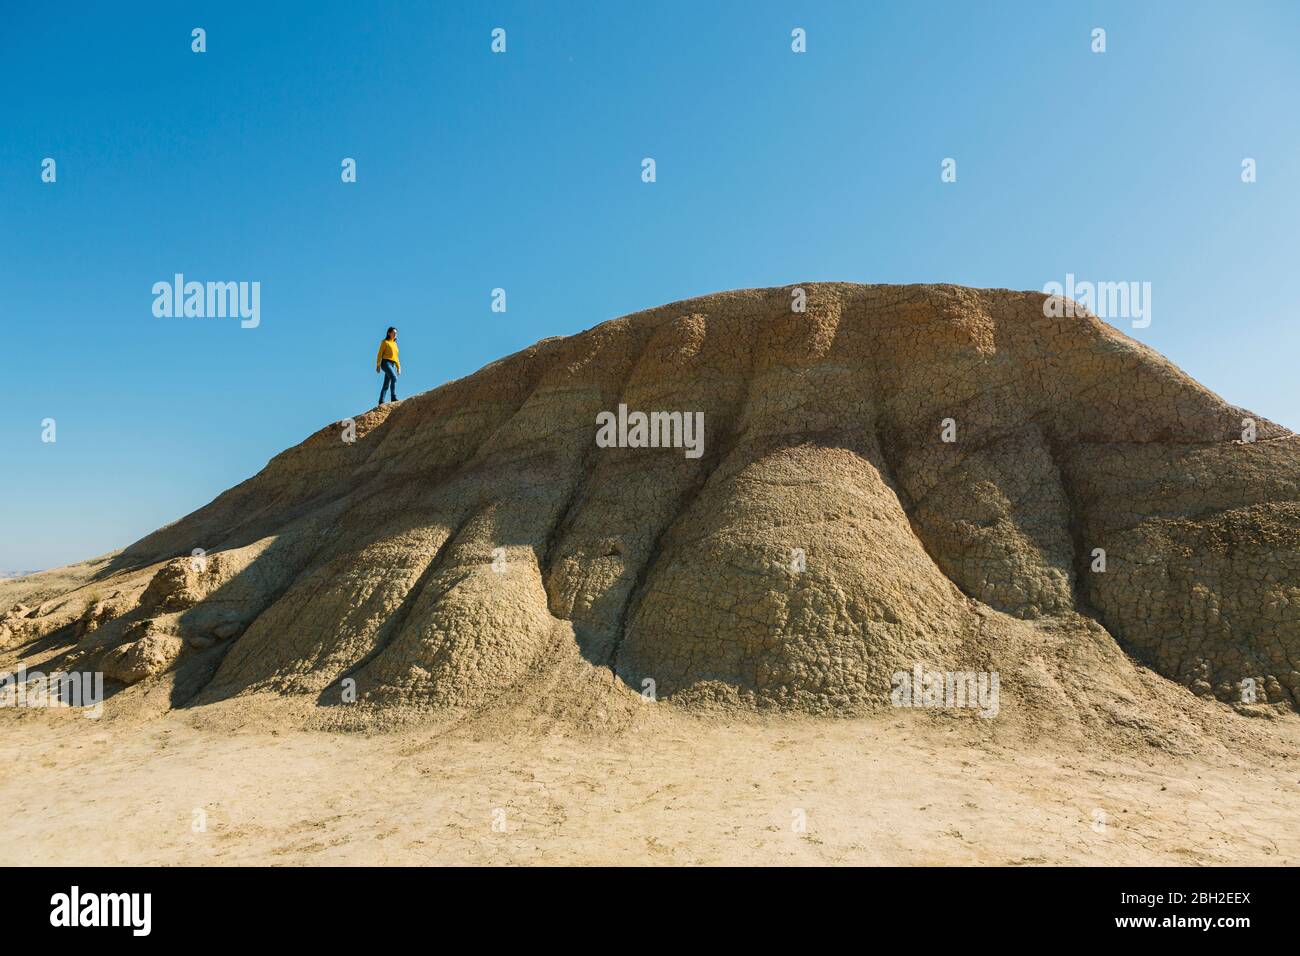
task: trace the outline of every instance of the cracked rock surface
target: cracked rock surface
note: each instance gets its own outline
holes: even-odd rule
[[[0,645],[57,647],[61,662],[97,663],[127,683],[167,681],[170,707],[271,690],[337,704],[349,693],[375,706],[491,708],[530,694],[579,706],[607,694],[837,715],[889,704],[892,673],[914,669],[1000,672],[1004,706],[1131,720],[1158,675],[1205,697],[1294,708],[1300,696],[1300,437],[1209,392],[1162,357],[1095,318],[1045,318],[1042,294],[943,286],[874,286],[808,283],[806,312],[791,311],[791,287],[721,293],[652,309],[535,345],[434,390],[355,418],[324,428],[200,510],[138,541],[58,593],[3,589]],[[704,413],[704,454],[692,459],[680,448],[596,447],[596,415],[618,409]],[[1242,441],[1246,418],[1255,422],[1256,440]]]

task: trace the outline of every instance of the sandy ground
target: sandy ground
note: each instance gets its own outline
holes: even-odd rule
[[[612,736],[548,728],[525,733],[472,725],[369,734],[239,727],[213,718],[213,708],[179,711],[142,723],[93,721],[68,713],[0,712],[0,804],[5,822],[0,864],[1045,864],[1296,864],[1300,850],[1300,719],[1270,721],[1267,754],[1180,755],[1154,749],[1117,755],[1042,743],[993,744],[971,732],[972,722],[920,720],[907,715],[848,721],[797,719],[735,721],[685,715],[659,706],[660,714]]]

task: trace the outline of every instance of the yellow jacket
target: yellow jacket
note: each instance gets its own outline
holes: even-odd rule
[[[376,362],[376,371],[380,370],[382,361],[386,359],[393,361],[398,372],[401,373],[401,365],[399,357],[399,350],[396,342],[385,339],[381,342],[379,349]]]

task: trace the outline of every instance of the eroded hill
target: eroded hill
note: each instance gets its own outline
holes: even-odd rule
[[[839,714],[889,704],[892,674],[914,670],[999,672],[1004,709],[1082,721],[1143,722],[1153,695],[1174,702],[1187,691],[1163,684],[1140,664],[1204,697],[1295,707],[1300,695],[1300,437],[1218,398],[1161,357],[1094,318],[1045,318],[1042,294],[951,287],[806,284],[807,312],[792,312],[790,287],[721,293],[618,318],[571,337],[546,340],[443,387],[357,417],[328,427],[273,459],[261,473],[88,570],[89,580],[10,611],[0,624],[0,643],[49,667],[100,667],[124,693],[163,692],[172,707],[264,690],[380,705],[486,709],[531,696],[579,709],[616,693]],[[704,442],[698,459],[677,448],[598,447],[596,417],[618,409],[703,413]],[[1255,422],[1256,440],[1242,441],[1245,418]]]

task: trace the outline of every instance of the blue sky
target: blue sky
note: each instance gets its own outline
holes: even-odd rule
[[[401,328],[403,397],[437,386],[546,336],[572,333],[628,312],[711,291],[817,280],[954,283],[1035,290],[1065,277],[1152,282],[1152,326],[1130,331],[1229,400],[1300,429],[1300,335],[1292,291],[1300,216],[1300,6],[1292,4],[796,3],[171,3],[53,7],[13,0],[0,33],[0,450],[0,570],[44,568],[104,553],[196,508],[325,424],[373,406],[380,386],[372,362],[384,326]],[[180,272],[192,279],[260,281],[262,322],[154,317],[152,284]],[[957,183],[940,183],[942,158],[958,160]],[[507,53],[490,52],[492,28],[507,29]],[[342,158],[356,158],[358,182],[340,182]],[[1107,52],[1090,52],[1092,28],[1107,29]],[[1258,182],[1241,183],[1242,158],[1257,160]],[[492,288],[506,288],[508,312],[490,311]],[[807,30],[807,53],[790,51],[792,28]],[[191,52],[192,28],[207,30],[207,53]],[[642,158],[656,159],[657,183],[641,182]],[[57,182],[41,182],[43,158],[57,160]],[[43,419],[57,421],[57,442],[41,442]]]

